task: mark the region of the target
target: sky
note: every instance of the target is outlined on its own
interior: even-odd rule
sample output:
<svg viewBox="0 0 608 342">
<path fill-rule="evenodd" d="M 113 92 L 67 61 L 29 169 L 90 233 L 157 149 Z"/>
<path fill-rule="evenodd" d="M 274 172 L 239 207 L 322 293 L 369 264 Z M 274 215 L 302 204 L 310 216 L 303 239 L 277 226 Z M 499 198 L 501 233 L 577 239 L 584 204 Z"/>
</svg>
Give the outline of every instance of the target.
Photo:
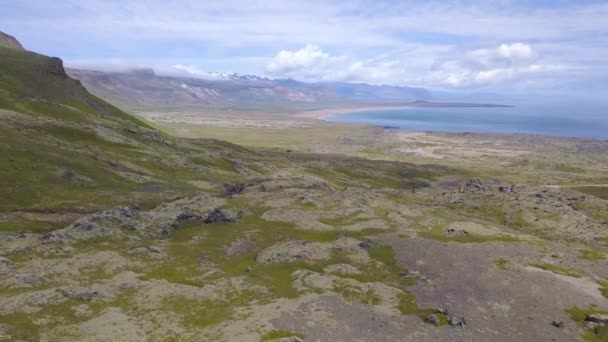
<svg viewBox="0 0 608 342">
<path fill-rule="evenodd" d="M 271 0 L 226 1 L 167 0 L 129 1 L 96 0 L 0 0 L 0 30 L 16 36 L 27 49 L 62 58 L 69 67 L 109 70 L 124 70 L 136 67 L 152 67 L 159 74 L 205 77 L 208 72 L 233 72 L 279 78 L 289 77 L 306 81 L 338 81 L 417 86 L 434 89 L 508 93 L 593 94 L 602 97 L 608 88 L 608 1 L 521 0 L 455 1 L 397 1 L 363 0 L 359 1 Z"/>
</svg>

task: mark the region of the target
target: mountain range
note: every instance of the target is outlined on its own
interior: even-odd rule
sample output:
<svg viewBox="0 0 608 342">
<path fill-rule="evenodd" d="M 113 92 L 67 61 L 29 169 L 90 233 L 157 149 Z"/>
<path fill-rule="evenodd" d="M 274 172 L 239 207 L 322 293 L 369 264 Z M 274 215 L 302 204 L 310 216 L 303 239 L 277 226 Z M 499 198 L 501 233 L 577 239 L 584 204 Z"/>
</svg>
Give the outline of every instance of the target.
<svg viewBox="0 0 608 342">
<path fill-rule="evenodd" d="M 329 82 L 308 83 L 292 79 L 273 79 L 252 75 L 241 75 L 234 73 L 213 73 L 205 78 L 167 76 L 158 75 L 151 69 L 142 68 L 124 72 L 109 72 L 74 69 L 67 69 L 67 73 L 72 77 L 81 81 L 88 90 L 107 101 L 132 109 L 183 108 L 194 107 L 242 109 L 249 109 L 253 108 L 270 110 L 276 108 L 308 109 L 346 105 L 355 105 L 386 104 L 419 101 L 451 101 L 458 100 L 458 96 L 445 92 L 438 96 L 425 88 L 387 85 L 372 85 L 363 83 Z"/>
</svg>

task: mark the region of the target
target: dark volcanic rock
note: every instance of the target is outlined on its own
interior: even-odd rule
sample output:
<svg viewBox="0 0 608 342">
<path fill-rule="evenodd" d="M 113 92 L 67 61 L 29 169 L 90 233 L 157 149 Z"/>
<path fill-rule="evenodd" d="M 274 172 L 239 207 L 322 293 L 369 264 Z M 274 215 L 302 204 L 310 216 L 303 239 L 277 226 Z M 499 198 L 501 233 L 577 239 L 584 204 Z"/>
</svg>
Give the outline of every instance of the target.
<svg viewBox="0 0 608 342">
<path fill-rule="evenodd" d="M 464 317 L 460 318 L 455 317 L 451 316 L 452 317 L 448 317 L 448 324 L 449 322 L 450 326 L 457 327 L 463 327 L 467 326 L 466 320 Z"/>
<path fill-rule="evenodd" d="M 438 325 L 439 323 L 439 318 L 434 314 L 430 314 L 425 320 L 425 322 L 434 325 Z"/>
<path fill-rule="evenodd" d="M 215 208 L 207 217 L 204 221 L 204 223 L 208 224 L 223 223 L 227 223 L 236 222 L 241 215 L 241 213 L 233 214 L 220 208 Z"/>
<path fill-rule="evenodd" d="M 224 188 L 226 196 L 233 196 L 241 193 L 246 189 L 247 185 L 243 183 L 238 184 L 224 183 Z"/>
<path fill-rule="evenodd" d="M 51 57 L 50 56 L 49 61 L 47 68 L 47 72 L 53 75 L 58 76 L 63 78 L 67 78 L 68 77 L 64 68 L 63 63 L 63 62 L 60 58 L 56 57 Z"/>
<path fill-rule="evenodd" d="M 604 314 L 589 314 L 585 319 L 585 321 L 590 322 L 592 322 L 600 324 L 608 324 L 608 315 Z"/>
<path fill-rule="evenodd" d="M 364 240 L 366 241 L 362 241 L 359 243 L 359 247 L 366 249 L 370 248 L 372 245 L 372 241 L 370 240 Z"/>
</svg>

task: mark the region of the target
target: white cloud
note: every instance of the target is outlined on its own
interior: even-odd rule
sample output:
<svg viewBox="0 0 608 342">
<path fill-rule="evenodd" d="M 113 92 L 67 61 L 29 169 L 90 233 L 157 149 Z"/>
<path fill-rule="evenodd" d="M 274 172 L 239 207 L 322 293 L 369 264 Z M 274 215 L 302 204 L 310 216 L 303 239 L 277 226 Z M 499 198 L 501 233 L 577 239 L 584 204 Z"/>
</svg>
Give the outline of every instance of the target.
<svg viewBox="0 0 608 342">
<path fill-rule="evenodd" d="M 294 72 L 315 69 L 324 68 L 322 69 L 333 67 L 345 58 L 331 56 L 323 51 L 317 46 L 309 44 L 302 49 L 295 51 L 282 50 L 267 64 L 267 71 L 272 74 L 283 75 L 288 75 Z"/>
<path fill-rule="evenodd" d="M 519 42 L 511 44 L 502 44 L 495 48 L 489 49 L 479 49 L 469 52 L 464 59 L 454 59 L 443 62 L 434 72 L 438 82 L 454 87 L 471 86 L 482 86 L 513 81 L 536 74 L 541 74 L 551 72 L 556 73 L 579 69 L 581 69 L 573 65 L 549 63 L 544 61 L 542 57 L 528 44 Z"/>
<path fill-rule="evenodd" d="M 468 53 L 468 57 L 471 63 L 475 63 L 481 66 L 489 67 L 499 65 L 507 66 L 512 65 L 516 65 L 529 63 L 537 57 L 536 52 L 529 45 L 522 43 L 515 43 L 511 44 L 502 44 L 496 48 L 492 49 L 478 49 Z"/>
<path fill-rule="evenodd" d="M 187 75 L 196 76 L 202 76 L 207 74 L 207 73 L 197 66 L 193 65 L 189 65 L 175 64 L 177 65 L 173 65 L 173 67 L 176 71 L 184 73 Z"/>
<path fill-rule="evenodd" d="M 320 47 L 308 44 L 301 49 L 293 51 L 283 50 L 278 53 L 268 62 L 266 70 L 273 77 L 290 77 L 313 81 L 323 80 L 356 81 L 380 84 L 420 85 L 434 87 L 477 87 L 512 82 L 535 75 L 564 72 L 579 69 L 573 65 L 548 63 L 530 45 L 520 42 L 510 44 L 502 44 L 493 48 L 477 49 L 470 51 L 462 51 L 456 48 L 445 49 L 431 57 L 424 63 L 408 60 L 407 56 L 400 58 L 396 55 L 385 55 L 365 60 L 359 60 L 353 57 L 343 56 L 335 56 L 323 51 Z"/>
</svg>

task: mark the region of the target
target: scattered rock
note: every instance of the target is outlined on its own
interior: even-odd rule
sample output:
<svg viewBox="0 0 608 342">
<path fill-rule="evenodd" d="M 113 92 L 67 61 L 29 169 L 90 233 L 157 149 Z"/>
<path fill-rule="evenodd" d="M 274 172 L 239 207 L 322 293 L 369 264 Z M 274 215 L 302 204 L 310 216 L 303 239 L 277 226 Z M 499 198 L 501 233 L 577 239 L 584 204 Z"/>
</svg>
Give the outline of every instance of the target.
<svg viewBox="0 0 608 342">
<path fill-rule="evenodd" d="M 435 326 L 439 324 L 439 318 L 434 314 L 432 314 L 428 316 L 424 321 L 429 324 L 435 325 Z"/>
<path fill-rule="evenodd" d="M 589 314 L 585 319 L 585 321 L 590 322 L 592 322 L 605 325 L 608 324 L 608 315 L 606 314 Z"/>
<path fill-rule="evenodd" d="M 38 275 L 34 274 L 26 274 L 18 276 L 20 277 L 18 278 L 24 283 L 32 286 L 36 286 L 44 283 L 46 280 L 42 277 Z"/>
<path fill-rule="evenodd" d="M 361 271 L 356 267 L 352 265 L 348 264 L 334 264 L 327 266 L 324 268 L 324 272 L 332 274 L 350 275 L 357 274 L 361 274 Z"/>
<path fill-rule="evenodd" d="M 92 183 L 92 179 L 78 175 L 73 170 L 67 169 L 62 169 L 58 170 L 57 175 L 62 179 L 71 183 L 82 184 L 80 185 L 88 184 Z"/>
<path fill-rule="evenodd" d="M 224 187 L 225 195 L 231 197 L 235 195 L 241 194 L 246 188 L 247 184 L 242 183 L 238 184 L 224 183 Z"/>
<path fill-rule="evenodd" d="M 208 214 L 207 218 L 204 221 L 205 224 L 229 223 L 236 222 L 238 218 L 240 218 L 242 214 L 241 210 L 236 214 L 231 213 L 223 209 L 219 208 L 215 208 L 212 212 Z"/>
<path fill-rule="evenodd" d="M 14 265 L 10 259 L 4 257 L 0 257 L 0 274 L 3 273 L 7 273 L 13 271 L 14 267 Z"/>
<path fill-rule="evenodd" d="M 186 222 L 205 222 L 206 219 L 202 216 L 191 212 L 189 207 L 183 207 L 181 213 L 177 215 L 174 222 L 170 225 L 172 229 L 170 231 L 174 230 L 182 224 Z"/>
<path fill-rule="evenodd" d="M 256 246 L 255 242 L 252 240 L 244 238 L 246 239 L 239 239 L 233 242 L 229 245 L 224 248 L 224 254 L 227 256 L 236 256 L 246 254 L 254 251 Z"/>
<path fill-rule="evenodd" d="M 164 252 L 158 247 L 154 246 L 147 246 L 146 249 L 152 253 L 160 254 Z"/>
<path fill-rule="evenodd" d="M 601 326 L 601 325 L 595 322 L 592 322 L 590 321 L 586 323 L 586 327 L 591 330 L 594 330 L 600 326 Z"/>
<path fill-rule="evenodd" d="M 199 253 L 196 258 L 197 262 L 201 265 L 203 265 L 207 263 L 208 259 L 206 255 L 202 253 Z"/>
<path fill-rule="evenodd" d="M 554 321 L 556 320 L 552 321 L 552 325 L 555 327 L 559 328 L 563 328 L 565 326 L 563 322 L 563 321 L 559 320 L 561 321 Z"/>
<path fill-rule="evenodd" d="M 59 292 L 64 296 L 71 299 L 75 299 L 83 301 L 91 301 L 100 295 L 97 291 L 81 291 L 69 288 L 67 289 L 62 288 L 57 290 Z"/>
<path fill-rule="evenodd" d="M 251 169 L 246 166 L 241 160 L 234 160 L 234 168 L 236 172 L 242 175 L 250 175 L 254 173 Z"/>
<path fill-rule="evenodd" d="M 362 241 L 359 243 L 359 247 L 366 249 L 370 248 L 372 245 L 372 241 L 370 240 L 364 240 L 366 241 Z"/>
<path fill-rule="evenodd" d="M 291 336 L 287 337 L 281 338 L 271 340 L 271 342 L 302 342 L 304 341 L 300 338 L 296 336 Z"/>
<path fill-rule="evenodd" d="M 455 327 L 459 327 L 463 328 L 467 326 L 467 323 L 465 318 L 464 317 L 460 318 L 457 318 L 453 316 L 449 316 L 451 317 L 448 317 L 448 322 L 450 326 Z"/>
<path fill-rule="evenodd" d="M 140 247 L 131 248 L 130 253 L 135 254 L 141 254 L 151 258 L 158 259 L 163 259 L 167 257 L 167 255 L 163 250 L 158 247 L 154 246 L 144 246 Z"/>
<path fill-rule="evenodd" d="M 89 316 L 93 314 L 93 310 L 86 304 L 82 304 L 75 307 L 74 310 L 75 315 L 79 317 L 85 317 Z"/>
</svg>

